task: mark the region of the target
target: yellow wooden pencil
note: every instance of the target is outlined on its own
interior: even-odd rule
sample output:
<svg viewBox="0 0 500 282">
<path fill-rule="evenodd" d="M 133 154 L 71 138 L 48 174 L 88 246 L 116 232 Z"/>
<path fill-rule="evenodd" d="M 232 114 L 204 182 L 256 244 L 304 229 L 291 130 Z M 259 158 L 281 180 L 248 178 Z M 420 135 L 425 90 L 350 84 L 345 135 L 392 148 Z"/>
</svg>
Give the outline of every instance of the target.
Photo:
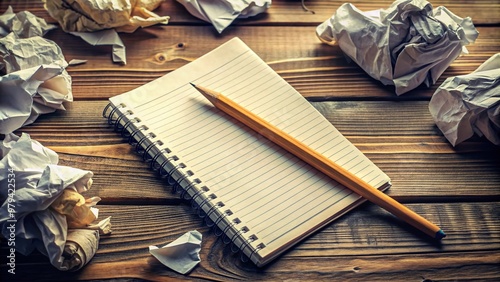
<svg viewBox="0 0 500 282">
<path fill-rule="evenodd" d="M 220 93 L 214 91 L 191 83 L 194 87 L 208 99 L 213 105 L 244 124 L 309 164 L 366 199 L 378 205 L 409 224 L 429 235 L 437 239 L 442 239 L 447 235 L 437 226 L 406 207 L 381 191 L 372 186 L 355 175 L 306 145 L 234 102 Z"/>
</svg>

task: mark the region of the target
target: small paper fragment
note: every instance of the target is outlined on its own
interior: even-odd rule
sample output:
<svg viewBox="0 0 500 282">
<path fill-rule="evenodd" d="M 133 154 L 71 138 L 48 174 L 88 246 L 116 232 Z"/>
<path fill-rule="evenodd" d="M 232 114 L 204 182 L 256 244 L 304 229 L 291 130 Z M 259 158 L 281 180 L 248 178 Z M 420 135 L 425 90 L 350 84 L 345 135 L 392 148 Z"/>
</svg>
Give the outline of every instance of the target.
<svg viewBox="0 0 500 282">
<path fill-rule="evenodd" d="M 69 63 L 68 61 L 68 65 L 70 66 L 74 66 L 83 64 L 87 63 L 87 60 L 77 59 L 72 59 L 72 61 L 71 59 Z"/>
<path fill-rule="evenodd" d="M 81 38 L 86 42 L 94 46 L 105 45 L 112 45 L 112 58 L 113 62 L 117 63 L 126 64 L 126 48 L 124 44 L 115 30 L 111 29 L 99 31 L 93 32 L 69 32 L 73 35 L 77 36 Z"/>
<path fill-rule="evenodd" d="M 186 233 L 174 241 L 162 247 L 150 246 L 149 249 L 151 254 L 158 259 L 161 263 L 175 271 L 180 273 L 185 274 L 192 270 L 201 260 L 199 254 L 201 247 L 202 234 L 196 230 L 194 230 Z"/>
</svg>

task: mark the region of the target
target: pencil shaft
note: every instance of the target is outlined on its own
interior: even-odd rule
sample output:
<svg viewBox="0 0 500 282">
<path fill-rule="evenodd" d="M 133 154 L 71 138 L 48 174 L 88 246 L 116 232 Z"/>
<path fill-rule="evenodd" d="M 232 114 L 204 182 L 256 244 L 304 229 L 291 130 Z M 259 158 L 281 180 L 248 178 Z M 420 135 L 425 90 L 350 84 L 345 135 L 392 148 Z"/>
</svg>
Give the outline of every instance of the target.
<svg viewBox="0 0 500 282">
<path fill-rule="evenodd" d="M 303 143 L 297 140 L 285 132 L 272 125 L 263 119 L 242 107 L 223 95 L 200 86 L 195 86 L 213 105 L 254 130 L 265 137 L 309 164 L 366 199 L 380 206 L 411 225 L 429 235 L 436 238 L 441 239 L 444 235 L 440 228 L 398 202 L 389 196 L 369 184 L 323 155 L 319 153 Z"/>
</svg>

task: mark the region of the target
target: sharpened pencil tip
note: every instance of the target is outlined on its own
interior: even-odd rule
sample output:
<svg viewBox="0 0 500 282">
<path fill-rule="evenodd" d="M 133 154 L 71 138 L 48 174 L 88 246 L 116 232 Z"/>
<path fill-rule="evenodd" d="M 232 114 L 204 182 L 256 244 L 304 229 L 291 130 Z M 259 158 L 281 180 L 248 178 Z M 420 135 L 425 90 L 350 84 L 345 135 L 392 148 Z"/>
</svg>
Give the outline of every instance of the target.
<svg viewBox="0 0 500 282">
<path fill-rule="evenodd" d="M 192 83 L 190 83 L 194 88 L 210 101 L 211 103 L 215 105 L 217 98 L 219 95 L 219 93 L 215 92 L 212 90 L 210 90 L 202 86 L 197 86 Z"/>
<path fill-rule="evenodd" d="M 442 230 L 440 230 L 435 234 L 435 238 L 439 240 L 447 236 L 446 235 Z"/>
<path fill-rule="evenodd" d="M 196 87 L 196 85 L 194 83 L 190 82 L 189 82 L 191 86 Z"/>
</svg>

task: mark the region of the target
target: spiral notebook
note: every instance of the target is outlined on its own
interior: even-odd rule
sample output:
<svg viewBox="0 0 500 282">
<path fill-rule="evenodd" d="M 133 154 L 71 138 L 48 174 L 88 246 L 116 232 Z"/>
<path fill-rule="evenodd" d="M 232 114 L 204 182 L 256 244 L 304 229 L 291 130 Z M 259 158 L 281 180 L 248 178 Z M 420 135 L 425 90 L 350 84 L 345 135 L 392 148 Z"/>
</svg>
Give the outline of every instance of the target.
<svg viewBox="0 0 500 282">
<path fill-rule="evenodd" d="M 214 50 L 186 65 L 132 91 L 110 98 L 110 103 L 104 110 L 104 115 L 115 129 L 122 133 L 151 166 L 176 189 L 180 190 L 182 198 L 190 199 L 199 213 L 206 216 L 207 224 L 216 227 L 216 234 L 223 236 L 224 242 L 230 243 L 258 266 L 263 266 L 292 246 L 364 201 L 357 195 L 212 106 L 189 82 L 204 86 L 223 94 L 357 175 L 373 186 L 383 190 L 390 187 L 390 179 L 338 131 L 292 87 L 261 59 L 239 38 L 233 38 Z"/>
</svg>

